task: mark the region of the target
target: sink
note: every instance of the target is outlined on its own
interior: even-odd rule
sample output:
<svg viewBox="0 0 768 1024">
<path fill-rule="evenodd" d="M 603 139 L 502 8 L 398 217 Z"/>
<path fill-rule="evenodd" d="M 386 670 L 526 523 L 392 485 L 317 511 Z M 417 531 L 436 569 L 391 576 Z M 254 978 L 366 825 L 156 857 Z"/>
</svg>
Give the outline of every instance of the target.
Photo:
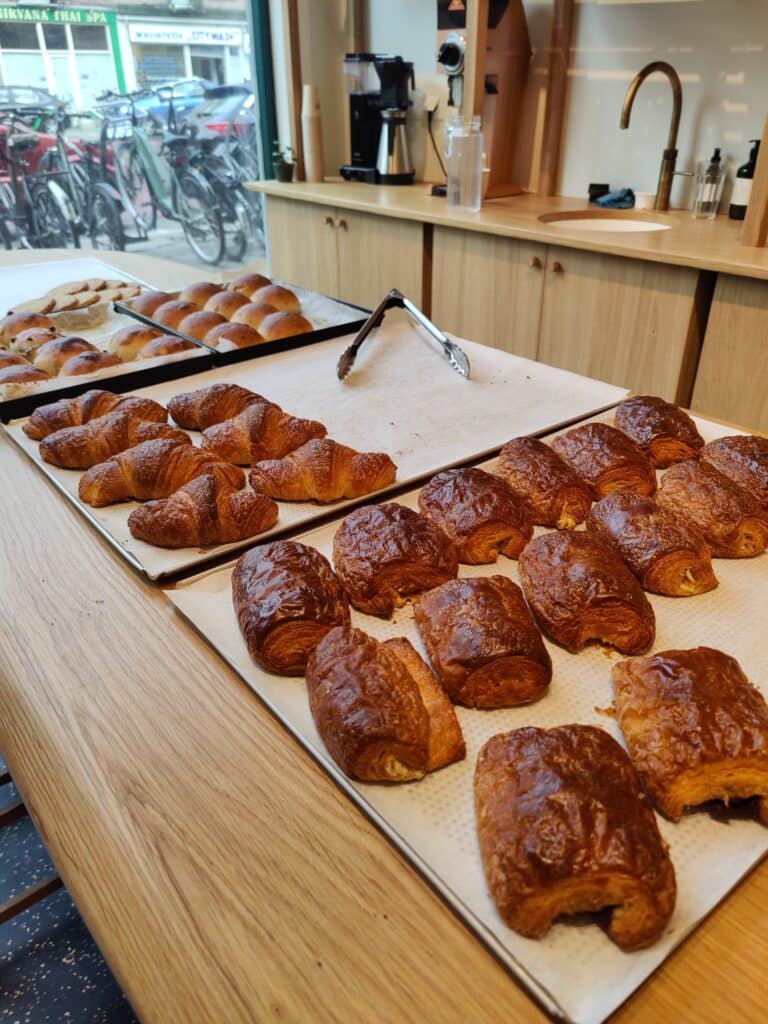
<svg viewBox="0 0 768 1024">
<path fill-rule="evenodd" d="M 565 231 L 592 232 L 647 232 L 668 230 L 672 225 L 662 221 L 636 214 L 624 214 L 619 211 L 573 211 L 541 215 L 538 220 L 551 226 Z"/>
</svg>

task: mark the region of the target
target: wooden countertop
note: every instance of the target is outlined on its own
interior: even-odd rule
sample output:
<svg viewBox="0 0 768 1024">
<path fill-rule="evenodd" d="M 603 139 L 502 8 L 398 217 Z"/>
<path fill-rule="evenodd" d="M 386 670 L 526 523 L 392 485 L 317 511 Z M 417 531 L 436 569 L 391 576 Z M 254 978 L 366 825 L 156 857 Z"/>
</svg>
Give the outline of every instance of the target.
<svg viewBox="0 0 768 1024">
<path fill-rule="evenodd" d="M 162 592 L 136 576 L 1 432 L 0 492 L 3 496 L 3 531 L 0 546 L 0 747 L 69 889 L 142 1021 L 154 1024 L 216 1024 L 260 1021 L 493 1022 L 503 1019 L 543 1023 L 547 1019 L 375 828 L 357 811 L 234 674 L 172 609 Z M 766 905 L 768 901 L 768 865 L 763 864 L 723 903 L 611 1020 L 623 1024 L 648 1024 L 672 1019 L 736 1023 L 761 1020 L 768 997 Z M 152 274 L 143 256 L 107 258 L 119 268 Z"/>
<path fill-rule="evenodd" d="M 567 211 L 584 210 L 594 212 L 599 209 L 584 199 L 527 195 L 488 201 L 477 214 L 447 211 L 446 199 L 428 196 L 425 185 L 401 186 L 375 186 L 357 182 L 327 181 L 323 183 L 281 183 L 271 180 L 249 183 L 249 188 L 269 195 L 328 205 L 380 215 L 561 246 L 768 280 L 768 249 L 741 245 L 742 223 L 731 221 L 723 214 L 714 221 L 694 220 L 689 211 L 673 210 L 665 213 L 625 211 L 610 211 L 612 216 L 642 218 L 671 224 L 669 230 L 625 233 L 566 230 L 542 221 L 540 217 Z"/>
</svg>

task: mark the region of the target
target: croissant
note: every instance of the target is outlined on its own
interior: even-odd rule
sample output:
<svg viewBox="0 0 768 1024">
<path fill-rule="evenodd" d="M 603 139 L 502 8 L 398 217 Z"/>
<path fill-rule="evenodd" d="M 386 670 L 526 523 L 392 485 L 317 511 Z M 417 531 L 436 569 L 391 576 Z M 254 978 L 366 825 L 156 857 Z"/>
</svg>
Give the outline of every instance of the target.
<svg viewBox="0 0 768 1024">
<path fill-rule="evenodd" d="M 278 519 L 278 505 L 267 496 L 232 487 L 213 474 L 205 474 L 195 478 L 180 488 L 167 498 L 148 502 L 133 510 L 127 520 L 130 531 L 135 538 L 163 548 L 177 548 L 231 543 L 253 537 L 272 527 Z"/>
<path fill-rule="evenodd" d="M 238 465 L 251 465 L 260 460 L 281 458 L 312 439 L 324 437 L 327 432 L 324 425 L 316 421 L 296 418 L 271 402 L 264 400 L 251 404 L 234 418 L 213 425 L 203 431 L 202 447 L 209 450 L 220 458 Z"/>
<path fill-rule="evenodd" d="M 254 401 L 262 402 L 267 401 L 252 391 L 234 384 L 217 383 L 195 391 L 178 394 L 168 401 L 168 410 L 178 426 L 190 430 L 202 430 L 216 423 L 233 418 Z"/>
<path fill-rule="evenodd" d="M 587 529 L 601 536 L 614 546 L 638 579 L 645 590 L 669 596 L 691 596 L 712 590 L 719 584 L 713 571 L 709 549 L 703 536 L 692 524 L 660 507 L 650 498 L 628 490 L 611 492 L 593 507 L 587 520 Z"/>
<path fill-rule="evenodd" d="M 314 501 L 329 503 L 345 498 L 356 498 L 383 488 L 394 481 L 397 467 L 386 453 L 361 453 L 327 438 L 312 439 L 279 460 L 259 462 L 251 471 L 249 478 L 252 487 L 279 500 L 290 501 Z"/>
<path fill-rule="evenodd" d="M 647 396 L 635 396 L 622 401 L 617 407 L 615 413 L 616 426 L 634 441 L 650 458 L 656 468 L 665 468 L 681 461 L 696 457 L 704 442 L 691 417 L 677 406 L 657 397 Z"/>
<path fill-rule="evenodd" d="M 114 411 L 80 426 L 65 428 L 47 436 L 40 442 L 40 454 L 44 461 L 63 468 L 76 469 L 88 469 L 118 453 L 148 440 L 161 439 L 172 439 L 183 444 L 192 444 L 186 433 L 165 423 L 157 423 L 136 418 L 131 411 L 119 407 Z"/>
<path fill-rule="evenodd" d="M 701 451 L 701 458 L 715 466 L 719 471 L 749 492 L 765 511 L 768 511 L 768 438 L 750 435 L 733 435 L 723 437 L 706 444 Z"/>
<path fill-rule="evenodd" d="M 153 400 L 131 396 L 125 396 L 106 391 L 93 389 L 73 399 L 62 399 L 54 403 L 42 406 L 35 410 L 23 427 L 24 433 L 33 440 L 41 440 L 49 434 L 66 427 L 78 426 L 120 408 L 129 409 L 136 418 L 163 423 L 167 421 L 167 410 Z"/>
<path fill-rule="evenodd" d="M 614 490 L 630 488 L 641 494 L 652 495 L 656 489 L 656 477 L 651 461 L 638 445 L 620 430 L 603 422 L 594 422 L 578 426 L 552 439 L 552 447 L 574 470 L 590 489 L 594 500 L 598 500 Z"/>
<path fill-rule="evenodd" d="M 536 438 L 528 437 L 518 437 L 505 444 L 499 455 L 498 474 L 525 503 L 531 511 L 534 524 L 562 529 L 571 529 L 585 520 L 591 504 L 591 493 L 589 488 L 569 465 L 548 445 Z"/>
<path fill-rule="evenodd" d="M 549 729 L 525 727 L 491 737 L 479 752 L 474 781 L 476 819 L 482 859 L 489 890 L 505 924 L 529 938 L 541 939 L 559 916 L 602 910 L 608 913 L 607 935 L 627 953 L 650 945 L 661 936 L 675 908 L 676 892 L 674 869 L 653 812 L 642 792 L 628 755 L 608 733 L 592 726 L 571 724 Z"/>
<path fill-rule="evenodd" d="M 238 489 L 244 487 L 244 475 L 240 470 L 211 456 L 189 444 L 169 439 L 147 441 L 118 454 L 86 471 L 79 480 L 79 495 L 81 500 L 90 505 L 99 507 L 132 499 L 144 500 L 168 497 L 191 480 L 206 473 L 213 474 L 220 481 Z"/>
<path fill-rule="evenodd" d="M 668 650 L 646 658 L 633 658 L 616 664 L 612 671 L 616 712 L 633 762 L 653 802 L 663 814 L 677 822 L 686 808 L 708 801 L 760 797 L 760 818 L 768 825 L 768 705 L 759 690 L 751 684 L 736 660 L 721 651 L 703 646 L 690 650 Z"/>
</svg>

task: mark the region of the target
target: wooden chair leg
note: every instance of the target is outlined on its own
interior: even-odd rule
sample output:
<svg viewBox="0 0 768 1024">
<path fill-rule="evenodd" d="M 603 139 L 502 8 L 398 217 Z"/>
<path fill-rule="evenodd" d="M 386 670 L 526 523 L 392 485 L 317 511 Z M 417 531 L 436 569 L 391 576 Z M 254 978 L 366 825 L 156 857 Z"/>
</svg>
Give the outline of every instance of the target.
<svg viewBox="0 0 768 1024">
<path fill-rule="evenodd" d="M 0 827 L 7 825 L 23 817 L 29 812 L 21 799 L 11 802 L 0 810 Z"/>
<path fill-rule="evenodd" d="M 63 886 L 62 881 L 58 874 L 54 873 L 47 876 L 37 883 L 16 896 L 0 904 L 0 925 L 17 915 Z"/>
</svg>

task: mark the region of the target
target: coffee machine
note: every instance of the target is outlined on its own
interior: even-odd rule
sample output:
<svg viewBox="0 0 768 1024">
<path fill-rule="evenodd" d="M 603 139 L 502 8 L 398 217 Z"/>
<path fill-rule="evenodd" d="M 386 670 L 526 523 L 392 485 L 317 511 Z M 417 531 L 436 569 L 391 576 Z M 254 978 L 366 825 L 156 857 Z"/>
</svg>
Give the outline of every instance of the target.
<svg viewBox="0 0 768 1024">
<path fill-rule="evenodd" d="M 405 118 L 409 105 L 409 83 L 414 86 L 413 64 L 397 56 L 367 53 L 348 53 L 344 61 L 345 81 L 349 100 L 351 151 L 351 163 L 340 168 L 342 178 L 382 184 L 408 184 L 414 180 L 414 172 L 410 164 L 405 137 Z"/>
</svg>

